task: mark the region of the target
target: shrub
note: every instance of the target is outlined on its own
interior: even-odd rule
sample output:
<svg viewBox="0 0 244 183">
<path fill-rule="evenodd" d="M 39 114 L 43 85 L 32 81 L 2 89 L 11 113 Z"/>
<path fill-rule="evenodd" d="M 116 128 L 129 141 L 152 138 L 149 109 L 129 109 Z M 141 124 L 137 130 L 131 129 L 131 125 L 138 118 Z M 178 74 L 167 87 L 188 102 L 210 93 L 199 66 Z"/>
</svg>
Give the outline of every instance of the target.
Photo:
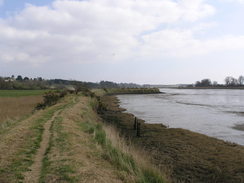
<svg viewBox="0 0 244 183">
<path fill-rule="evenodd" d="M 41 103 L 37 104 L 38 105 L 34 108 L 38 110 L 43 109 L 48 106 L 55 105 L 59 99 L 63 98 L 66 94 L 67 96 L 67 92 L 65 91 L 48 91 L 50 92 L 46 92 L 43 97 L 44 99 L 45 100 Z"/>
</svg>

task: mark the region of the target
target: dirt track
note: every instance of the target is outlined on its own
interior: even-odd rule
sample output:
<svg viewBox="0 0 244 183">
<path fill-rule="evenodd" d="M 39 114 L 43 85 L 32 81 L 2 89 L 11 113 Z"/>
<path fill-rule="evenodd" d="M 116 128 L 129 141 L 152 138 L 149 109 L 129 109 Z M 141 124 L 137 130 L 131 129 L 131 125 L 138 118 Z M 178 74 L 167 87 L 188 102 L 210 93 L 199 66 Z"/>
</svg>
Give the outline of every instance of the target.
<svg viewBox="0 0 244 183">
<path fill-rule="evenodd" d="M 25 175 L 24 183 L 38 183 L 39 181 L 40 175 L 41 173 L 42 163 L 46 150 L 47 150 L 50 139 L 51 134 L 50 129 L 51 125 L 55 118 L 59 113 L 59 111 L 56 111 L 50 120 L 47 121 L 44 126 L 44 131 L 42 135 L 42 140 L 40 146 L 40 148 L 38 149 L 34 159 L 34 162 L 30 168 L 30 172 L 29 170 Z"/>
</svg>

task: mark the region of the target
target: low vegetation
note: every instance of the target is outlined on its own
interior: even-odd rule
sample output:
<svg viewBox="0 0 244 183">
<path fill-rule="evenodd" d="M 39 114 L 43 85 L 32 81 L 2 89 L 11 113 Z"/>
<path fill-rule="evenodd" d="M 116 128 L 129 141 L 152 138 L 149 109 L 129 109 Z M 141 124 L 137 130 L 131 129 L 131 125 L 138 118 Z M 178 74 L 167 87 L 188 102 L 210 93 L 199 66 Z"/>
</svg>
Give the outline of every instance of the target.
<svg viewBox="0 0 244 183">
<path fill-rule="evenodd" d="M 49 106 L 51 106 L 57 103 L 58 101 L 59 100 L 65 96 L 66 96 L 68 92 L 65 90 L 61 91 L 57 90 L 58 91 L 50 91 L 46 92 L 43 96 L 43 102 L 37 104 L 35 108 L 35 109 L 40 110 L 38 109 L 43 109 Z"/>
<path fill-rule="evenodd" d="M 151 94 L 160 93 L 160 90 L 157 88 L 116 88 L 106 89 L 107 88 L 103 89 L 107 95 L 110 94 L 110 95 L 117 94 Z"/>
</svg>

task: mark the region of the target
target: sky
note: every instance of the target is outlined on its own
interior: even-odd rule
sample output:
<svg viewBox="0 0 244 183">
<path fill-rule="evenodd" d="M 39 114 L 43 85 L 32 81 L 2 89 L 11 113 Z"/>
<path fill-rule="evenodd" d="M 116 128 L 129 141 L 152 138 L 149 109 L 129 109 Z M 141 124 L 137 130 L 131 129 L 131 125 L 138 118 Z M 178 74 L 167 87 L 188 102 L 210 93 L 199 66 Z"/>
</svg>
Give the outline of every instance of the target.
<svg viewBox="0 0 244 183">
<path fill-rule="evenodd" d="M 0 76 L 20 75 L 29 77 L 58 78 L 97 82 L 104 80 L 119 82 L 132 82 L 142 84 L 168 84 L 191 83 L 206 78 L 223 83 L 226 76 L 237 77 L 244 74 L 244 0 L 119 0 L 0 0 Z"/>
</svg>

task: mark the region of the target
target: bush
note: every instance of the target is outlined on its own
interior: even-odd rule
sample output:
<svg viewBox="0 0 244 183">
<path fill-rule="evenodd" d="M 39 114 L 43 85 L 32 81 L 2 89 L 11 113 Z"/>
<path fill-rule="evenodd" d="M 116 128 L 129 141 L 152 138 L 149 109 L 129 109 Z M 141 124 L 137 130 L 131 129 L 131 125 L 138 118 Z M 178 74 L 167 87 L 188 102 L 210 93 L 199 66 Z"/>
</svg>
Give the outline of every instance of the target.
<svg viewBox="0 0 244 183">
<path fill-rule="evenodd" d="M 46 92 L 43 97 L 44 99 L 43 103 L 36 104 L 38 105 L 34 108 L 38 110 L 43 109 L 49 106 L 54 105 L 56 104 L 58 100 L 62 98 L 66 95 L 67 95 L 67 92 L 65 91 L 48 91 L 50 92 Z"/>
</svg>

